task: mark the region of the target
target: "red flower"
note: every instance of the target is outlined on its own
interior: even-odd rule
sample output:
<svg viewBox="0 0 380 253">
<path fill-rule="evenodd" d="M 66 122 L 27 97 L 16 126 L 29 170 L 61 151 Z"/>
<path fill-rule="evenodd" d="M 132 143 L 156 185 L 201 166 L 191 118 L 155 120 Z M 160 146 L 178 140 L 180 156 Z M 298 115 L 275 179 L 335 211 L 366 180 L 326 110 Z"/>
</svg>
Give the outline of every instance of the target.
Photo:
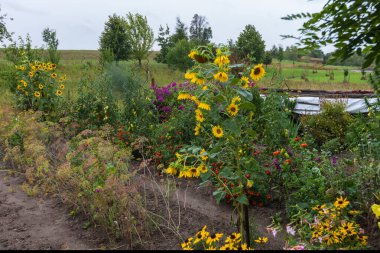
<svg viewBox="0 0 380 253">
<path fill-rule="evenodd" d="M 297 137 L 293 140 L 296 142 L 297 142 L 302 139 L 301 138 L 301 137 Z"/>
<path fill-rule="evenodd" d="M 307 143 L 306 143 L 299 144 L 301 145 L 299 146 L 304 148 L 308 146 L 308 144 Z"/>
<path fill-rule="evenodd" d="M 273 156 L 276 156 L 280 154 L 280 151 L 278 150 L 274 152 L 273 151 Z"/>
<path fill-rule="evenodd" d="M 271 199 L 271 195 L 269 193 L 267 196 L 268 201 L 269 200 Z"/>
<path fill-rule="evenodd" d="M 265 172 L 268 176 L 272 173 L 271 172 L 270 170 L 266 170 Z"/>
<path fill-rule="evenodd" d="M 284 163 L 289 164 L 291 163 L 291 159 L 286 159 Z"/>
</svg>

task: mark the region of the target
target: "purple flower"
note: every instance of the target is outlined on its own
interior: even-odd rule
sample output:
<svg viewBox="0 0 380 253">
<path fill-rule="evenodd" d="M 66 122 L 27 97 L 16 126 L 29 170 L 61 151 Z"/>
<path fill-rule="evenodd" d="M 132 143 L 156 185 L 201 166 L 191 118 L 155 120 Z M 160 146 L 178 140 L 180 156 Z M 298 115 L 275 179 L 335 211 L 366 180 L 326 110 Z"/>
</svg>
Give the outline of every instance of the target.
<svg viewBox="0 0 380 253">
<path fill-rule="evenodd" d="M 280 165 L 278 161 L 278 158 L 275 158 L 273 161 L 273 163 L 276 168 L 280 173 L 281 169 Z"/>
<path fill-rule="evenodd" d="M 338 157 L 334 156 L 331 158 L 332 166 L 335 167 L 337 166 L 337 158 Z"/>
<path fill-rule="evenodd" d="M 178 105 L 178 109 L 182 111 L 184 110 L 184 105 L 182 103 L 179 107 Z"/>
</svg>

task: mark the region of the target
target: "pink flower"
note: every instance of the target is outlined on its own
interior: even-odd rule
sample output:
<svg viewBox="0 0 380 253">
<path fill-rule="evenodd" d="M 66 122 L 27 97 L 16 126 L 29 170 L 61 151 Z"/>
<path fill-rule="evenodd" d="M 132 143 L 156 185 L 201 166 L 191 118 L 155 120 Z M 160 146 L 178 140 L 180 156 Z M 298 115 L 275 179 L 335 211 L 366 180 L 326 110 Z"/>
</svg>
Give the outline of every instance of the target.
<svg viewBox="0 0 380 253">
<path fill-rule="evenodd" d="M 286 225 L 286 230 L 288 234 L 290 234 L 294 236 L 295 235 L 295 231 L 292 227 L 288 225 L 287 227 Z"/>
</svg>

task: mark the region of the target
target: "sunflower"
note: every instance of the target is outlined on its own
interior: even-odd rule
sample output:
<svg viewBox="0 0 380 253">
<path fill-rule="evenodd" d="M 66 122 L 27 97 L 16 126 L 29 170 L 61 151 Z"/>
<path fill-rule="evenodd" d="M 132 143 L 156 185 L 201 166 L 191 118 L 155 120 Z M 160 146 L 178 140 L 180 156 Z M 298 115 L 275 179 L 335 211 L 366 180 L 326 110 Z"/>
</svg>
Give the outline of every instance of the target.
<svg viewBox="0 0 380 253">
<path fill-rule="evenodd" d="M 217 126 L 213 126 L 212 129 L 213 135 L 217 138 L 221 138 L 223 135 L 223 130 L 219 125 Z"/>
<path fill-rule="evenodd" d="M 55 69 L 56 68 L 56 64 L 51 64 L 52 69 Z"/>
<path fill-rule="evenodd" d="M 20 80 L 20 82 L 24 85 L 22 86 L 27 87 L 27 82 L 23 80 Z"/>
<path fill-rule="evenodd" d="M 203 78 L 199 78 L 195 77 L 195 79 L 194 83 L 198 85 L 203 85 L 205 83 L 205 79 Z"/>
<path fill-rule="evenodd" d="M 183 177 L 186 178 L 192 177 L 189 175 L 189 171 L 187 169 L 185 170 L 181 170 L 178 177 L 181 178 Z"/>
<path fill-rule="evenodd" d="M 165 170 L 166 173 L 172 175 L 176 175 L 178 171 L 178 169 L 174 167 L 170 166 Z"/>
<path fill-rule="evenodd" d="M 62 90 L 65 88 L 64 84 L 61 84 L 60 86 L 60 90 L 61 88 Z"/>
<path fill-rule="evenodd" d="M 241 79 L 241 84 L 244 89 L 248 89 L 249 87 L 249 78 L 248 77 L 244 77 L 244 75 Z"/>
<path fill-rule="evenodd" d="M 350 202 L 345 199 L 347 198 L 343 198 L 341 195 L 339 198 L 338 197 L 334 203 L 334 206 L 338 209 L 342 209 L 346 207 Z"/>
<path fill-rule="evenodd" d="M 207 238 L 206 243 L 208 244 L 212 244 L 214 242 L 218 242 L 223 235 L 222 233 L 214 233 L 212 234 Z"/>
<path fill-rule="evenodd" d="M 198 177 L 200 176 L 200 172 L 197 168 L 193 167 L 191 167 L 188 171 L 188 176 L 191 177 Z"/>
<path fill-rule="evenodd" d="M 233 115 L 233 117 L 237 115 L 238 111 L 239 110 L 237 105 L 233 103 L 232 103 L 227 107 L 227 111 L 232 117 Z"/>
<path fill-rule="evenodd" d="M 233 233 L 229 236 L 226 238 L 225 243 L 228 244 L 232 244 L 237 243 L 241 241 L 241 234 L 239 233 L 235 233 L 235 232 Z"/>
<path fill-rule="evenodd" d="M 61 90 L 57 90 L 56 93 L 57 96 L 61 96 L 62 95 L 62 91 Z"/>
<path fill-rule="evenodd" d="M 201 103 L 197 98 L 196 96 L 191 96 L 191 98 L 190 99 L 196 103 L 198 105 Z"/>
<path fill-rule="evenodd" d="M 264 244 L 268 242 L 268 238 L 266 237 L 259 237 L 258 239 L 254 240 L 256 243 L 260 243 Z"/>
<path fill-rule="evenodd" d="M 376 204 L 373 204 L 371 207 L 371 208 L 377 219 L 379 219 L 380 217 L 380 205 Z"/>
<path fill-rule="evenodd" d="M 28 73 L 30 78 L 34 78 L 33 77 L 35 73 L 34 71 L 31 71 Z"/>
<path fill-rule="evenodd" d="M 52 73 L 51 76 L 52 78 L 56 78 L 57 76 L 57 74 L 56 73 Z"/>
<path fill-rule="evenodd" d="M 37 67 L 38 70 L 43 70 L 43 68 L 41 64 L 40 63 Z"/>
<path fill-rule="evenodd" d="M 42 85 L 44 84 L 39 84 L 39 89 L 42 90 L 44 86 Z"/>
<path fill-rule="evenodd" d="M 255 66 L 251 71 L 250 76 L 254 81 L 258 81 L 259 80 L 265 75 L 265 71 L 263 67 L 262 68 L 262 64 L 259 64 Z"/>
<path fill-rule="evenodd" d="M 202 161 L 203 160 L 207 160 L 208 158 L 209 157 L 205 154 L 207 154 L 205 150 L 206 149 L 202 149 L 200 153 Z"/>
<path fill-rule="evenodd" d="M 227 56 L 221 55 L 223 56 L 219 56 L 215 58 L 214 63 L 218 65 L 220 67 L 221 67 L 226 64 L 229 64 L 230 61 Z"/>
<path fill-rule="evenodd" d="M 17 90 L 21 90 L 21 88 L 22 90 L 21 85 L 17 85 Z"/>
<path fill-rule="evenodd" d="M 40 98 L 41 95 L 40 92 L 36 91 L 35 90 L 34 95 L 35 97 Z"/>
<path fill-rule="evenodd" d="M 232 103 L 240 102 L 241 100 L 242 99 L 238 96 L 237 96 L 233 97 L 233 98 L 231 102 Z"/>
<path fill-rule="evenodd" d="M 202 89 L 204 90 L 208 90 L 208 86 L 205 85 L 205 87 L 204 85 Z"/>
<path fill-rule="evenodd" d="M 205 103 L 202 102 L 198 104 L 198 108 L 210 111 L 211 109 L 210 105 L 206 103 Z"/>
<path fill-rule="evenodd" d="M 195 110 L 196 114 L 196 121 L 201 122 L 205 121 L 204 120 L 204 117 L 201 110 L 197 109 Z"/>
<path fill-rule="evenodd" d="M 191 51 L 188 55 L 189 58 L 194 59 L 195 56 L 198 52 L 194 50 L 191 50 Z"/>
<path fill-rule="evenodd" d="M 228 79 L 228 75 L 224 72 L 219 72 L 214 75 L 214 79 L 219 81 L 222 82 L 226 82 Z"/>
<path fill-rule="evenodd" d="M 186 72 L 185 75 L 185 79 L 191 80 L 195 77 L 195 73 L 191 72 Z"/>
<path fill-rule="evenodd" d="M 195 128 L 194 129 L 194 135 L 197 136 L 200 134 L 200 128 L 201 126 L 199 122 L 198 122 Z"/>
<path fill-rule="evenodd" d="M 178 95 L 177 100 L 182 100 L 191 99 L 191 95 L 186 93 L 182 93 Z"/>
<path fill-rule="evenodd" d="M 25 70 L 25 66 L 22 65 L 18 68 L 22 71 L 24 71 Z"/>
</svg>

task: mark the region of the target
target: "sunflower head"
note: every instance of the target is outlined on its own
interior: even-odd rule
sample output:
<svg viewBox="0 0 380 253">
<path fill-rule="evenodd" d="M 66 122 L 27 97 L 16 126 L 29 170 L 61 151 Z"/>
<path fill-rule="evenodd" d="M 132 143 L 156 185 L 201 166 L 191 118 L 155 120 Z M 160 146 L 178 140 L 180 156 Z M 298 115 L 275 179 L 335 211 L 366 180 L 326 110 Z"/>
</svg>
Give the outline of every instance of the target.
<svg viewBox="0 0 380 253">
<path fill-rule="evenodd" d="M 223 130 L 219 125 L 217 126 L 213 126 L 212 130 L 213 134 L 216 138 L 220 138 L 223 137 Z"/>
<path fill-rule="evenodd" d="M 231 103 L 227 108 L 227 112 L 233 117 L 237 115 L 238 111 L 239 110 L 237 105 L 235 103 Z"/>
<path fill-rule="evenodd" d="M 251 71 L 250 75 L 253 80 L 255 81 L 259 81 L 265 74 L 265 70 L 262 66 L 262 64 L 259 64 L 255 66 L 254 67 Z"/>
</svg>

